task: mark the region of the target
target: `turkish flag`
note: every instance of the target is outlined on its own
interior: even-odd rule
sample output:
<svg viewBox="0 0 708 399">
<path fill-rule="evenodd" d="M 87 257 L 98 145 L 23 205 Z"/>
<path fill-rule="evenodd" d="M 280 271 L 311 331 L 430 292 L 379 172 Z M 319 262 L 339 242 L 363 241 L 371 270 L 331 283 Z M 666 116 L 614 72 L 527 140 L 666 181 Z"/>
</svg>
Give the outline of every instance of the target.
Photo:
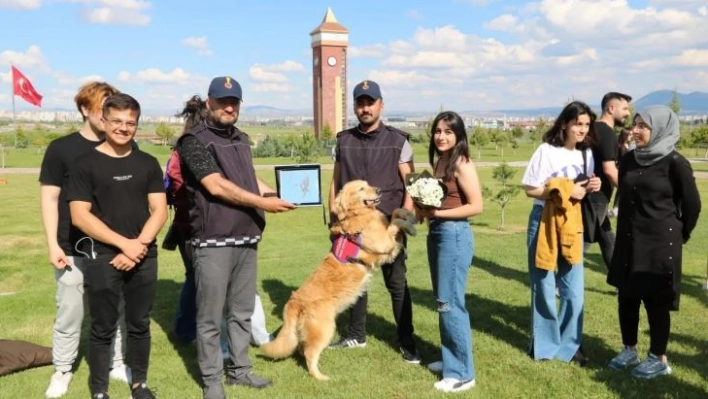
<svg viewBox="0 0 708 399">
<path fill-rule="evenodd" d="M 38 93 L 25 75 L 12 65 L 13 94 L 19 96 L 28 102 L 38 107 L 41 107 L 41 103 L 43 96 Z"/>
</svg>

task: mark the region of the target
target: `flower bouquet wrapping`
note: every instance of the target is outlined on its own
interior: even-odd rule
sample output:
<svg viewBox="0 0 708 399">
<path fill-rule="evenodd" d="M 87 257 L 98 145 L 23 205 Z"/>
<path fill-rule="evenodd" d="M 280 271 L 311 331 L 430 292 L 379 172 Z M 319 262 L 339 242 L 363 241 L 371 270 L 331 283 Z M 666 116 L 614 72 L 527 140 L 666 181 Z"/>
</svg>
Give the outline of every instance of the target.
<svg viewBox="0 0 708 399">
<path fill-rule="evenodd" d="M 440 180 L 435 178 L 426 170 L 421 173 L 413 173 L 406 175 L 405 183 L 407 191 L 414 201 L 419 207 L 428 209 L 435 208 L 439 208 L 445 200 L 447 195 L 447 187 Z"/>
</svg>

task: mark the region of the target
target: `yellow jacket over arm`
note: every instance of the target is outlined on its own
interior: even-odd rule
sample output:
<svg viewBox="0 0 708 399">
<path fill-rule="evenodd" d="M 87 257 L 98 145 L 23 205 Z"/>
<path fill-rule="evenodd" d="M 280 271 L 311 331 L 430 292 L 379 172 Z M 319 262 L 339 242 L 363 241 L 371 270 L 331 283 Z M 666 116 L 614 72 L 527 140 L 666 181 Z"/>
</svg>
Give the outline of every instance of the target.
<svg viewBox="0 0 708 399">
<path fill-rule="evenodd" d="M 557 177 L 549 180 L 546 184 L 549 194 L 544 206 L 539 228 L 535 260 L 537 268 L 551 271 L 557 268 L 559 253 L 565 258 L 570 265 L 581 263 L 583 258 L 583 226 L 581 206 L 581 201 L 570 198 L 576 184 L 571 180 L 563 177 Z"/>
</svg>

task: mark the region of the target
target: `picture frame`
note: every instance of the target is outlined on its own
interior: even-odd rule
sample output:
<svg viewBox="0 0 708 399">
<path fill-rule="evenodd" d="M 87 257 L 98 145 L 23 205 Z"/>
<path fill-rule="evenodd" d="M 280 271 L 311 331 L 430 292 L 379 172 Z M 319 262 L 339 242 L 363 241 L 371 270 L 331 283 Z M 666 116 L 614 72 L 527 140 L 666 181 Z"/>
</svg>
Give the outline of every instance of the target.
<svg viewBox="0 0 708 399">
<path fill-rule="evenodd" d="M 318 206 L 322 206 L 321 181 L 321 164 L 295 164 L 293 165 L 277 165 L 274 167 L 276 180 L 277 194 L 279 198 L 292 203 L 297 207 Z"/>
</svg>

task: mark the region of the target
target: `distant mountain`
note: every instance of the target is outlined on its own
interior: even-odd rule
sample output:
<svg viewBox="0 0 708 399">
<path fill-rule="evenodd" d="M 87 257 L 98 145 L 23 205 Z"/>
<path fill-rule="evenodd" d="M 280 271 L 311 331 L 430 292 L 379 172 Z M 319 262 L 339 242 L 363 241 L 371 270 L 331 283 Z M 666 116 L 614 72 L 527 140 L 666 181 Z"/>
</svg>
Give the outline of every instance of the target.
<svg viewBox="0 0 708 399">
<path fill-rule="evenodd" d="M 305 109 L 282 109 L 265 105 L 255 105 L 251 106 L 244 106 L 241 113 L 245 118 L 258 117 L 262 117 L 275 118 L 291 116 L 302 116 L 311 114 L 311 110 Z"/>
<path fill-rule="evenodd" d="M 677 93 L 680 106 L 680 115 L 708 114 L 708 93 L 702 92 L 694 92 L 687 94 Z M 674 92 L 673 90 L 660 90 L 649 93 L 633 102 L 635 109 L 639 110 L 652 105 L 668 105 L 672 99 Z"/>
</svg>

